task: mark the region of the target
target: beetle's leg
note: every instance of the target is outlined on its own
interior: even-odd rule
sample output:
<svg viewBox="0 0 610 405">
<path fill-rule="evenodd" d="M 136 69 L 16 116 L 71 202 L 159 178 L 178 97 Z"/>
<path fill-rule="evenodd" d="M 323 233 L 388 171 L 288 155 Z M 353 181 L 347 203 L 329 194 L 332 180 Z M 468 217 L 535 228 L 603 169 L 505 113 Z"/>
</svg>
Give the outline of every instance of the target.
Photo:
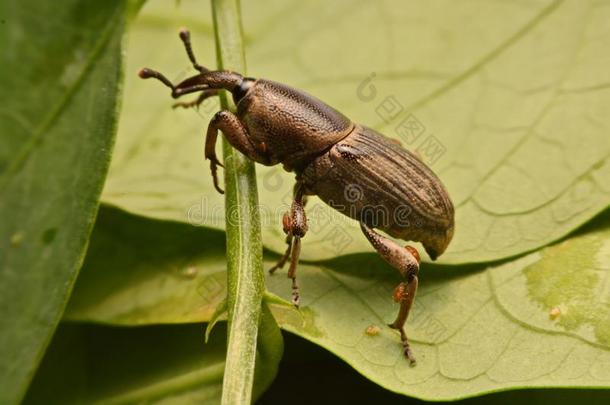
<svg viewBox="0 0 610 405">
<path fill-rule="evenodd" d="M 292 281 L 292 301 L 293 305 L 298 308 L 300 303 L 300 291 L 296 279 L 296 270 L 300 254 L 301 246 L 301 236 L 295 235 L 292 247 L 291 261 L 287 275 Z"/>
<path fill-rule="evenodd" d="M 400 303 L 400 307 L 398 315 L 395 321 L 389 326 L 400 331 L 404 354 L 408 358 L 413 366 L 416 361 L 410 347 L 404 326 L 415 297 L 418 285 L 418 277 L 420 258 L 418 252 L 413 247 L 409 246 L 402 247 L 393 241 L 384 237 L 368 227 L 365 223 L 361 222 L 361 229 L 369 241 L 383 259 L 399 271 L 406 281 L 399 284 L 394 291 L 394 300 Z"/>
<path fill-rule="evenodd" d="M 300 253 L 301 241 L 308 229 L 307 220 L 304 209 L 306 200 L 303 194 L 303 189 L 301 181 L 297 181 L 294 190 L 294 196 L 290 211 L 285 213 L 283 217 L 283 227 L 284 231 L 287 235 L 287 240 L 288 247 L 285 253 L 275 266 L 268 270 L 272 273 L 279 268 L 283 267 L 289 257 L 291 259 L 287 277 L 292 279 L 292 303 L 298 307 L 300 299 L 299 288 L 296 279 L 296 270 Z"/>
<path fill-rule="evenodd" d="M 395 289 L 393 296 L 395 302 L 400 303 L 399 312 L 395 321 L 389 325 L 391 328 L 399 330 L 403 347 L 404 354 L 413 366 L 417 362 L 410 347 L 404 326 L 415 298 L 418 286 L 418 276 L 415 274 L 410 274 L 407 278 L 407 282 L 400 283 Z"/>
<path fill-rule="evenodd" d="M 219 90 L 217 89 L 206 89 L 201 92 L 197 99 L 189 102 L 179 102 L 172 104 L 172 108 L 182 107 L 183 108 L 189 108 L 193 107 L 198 108 L 201 103 L 207 99 L 214 96 L 218 96 Z"/>
<path fill-rule="evenodd" d="M 283 230 L 286 235 L 286 240 L 287 248 L 285 252 L 275 265 L 269 269 L 269 274 L 274 274 L 276 270 L 283 268 L 285 264 L 290 256 L 292 248 L 293 239 L 292 228 L 292 219 L 293 215 L 291 206 L 291 210 L 284 213 L 282 221 Z M 294 189 L 293 198 L 296 198 L 297 192 L 301 193 L 300 196 L 302 209 L 304 209 L 307 202 L 307 196 L 303 195 L 302 191 L 300 182 L 296 182 Z M 303 212 L 303 218 L 305 215 Z M 307 225 L 305 222 L 305 228 Z"/>
<path fill-rule="evenodd" d="M 197 71 L 202 72 L 208 72 L 209 70 L 197 62 L 193 52 L 190 40 L 190 32 L 184 28 L 179 31 L 179 36 L 183 43 L 188 56 L 193 66 Z"/>
<path fill-rule="evenodd" d="M 274 274 L 276 270 L 282 268 L 285 264 L 290 256 L 291 251 L 292 247 L 293 236 L 291 230 L 291 223 L 292 221 L 290 211 L 286 211 L 283 216 L 283 230 L 286 235 L 287 248 L 285 252 L 275 265 L 269 269 L 269 274 Z"/>
<path fill-rule="evenodd" d="M 217 166 L 222 166 L 217 157 L 215 151 L 215 146 L 218 134 L 218 130 L 222 131 L 228 142 L 235 148 L 252 160 L 264 164 L 268 161 L 267 157 L 258 151 L 251 142 L 247 130 L 236 115 L 227 110 L 221 110 L 215 114 L 209 124 L 205 141 L 205 158 L 210 160 L 210 165 L 215 188 L 221 193 L 224 193 L 218 184 L 217 171 Z"/>
</svg>

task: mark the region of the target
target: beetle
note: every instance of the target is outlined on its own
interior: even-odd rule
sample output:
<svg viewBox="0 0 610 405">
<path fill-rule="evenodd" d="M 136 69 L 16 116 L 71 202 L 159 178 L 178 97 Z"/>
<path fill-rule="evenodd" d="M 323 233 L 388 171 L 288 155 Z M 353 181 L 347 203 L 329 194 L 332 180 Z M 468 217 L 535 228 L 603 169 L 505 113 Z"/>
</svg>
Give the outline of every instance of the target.
<svg viewBox="0 0 610 405">
<path fill-rule="evenodd" d="M 404 354 L 413 365 L 415 361 L 404 327 L 417 290 L 420 256 L 415 248 L 408 245 L 404 247 L 374 230 L 380 230 L 397 239 L 420 242 L 433 261 L 445 251 L 454 234 L 454 208 L 446 189 L 436 175 L 414 154 L 372 129 L 353 122 L 337 110 L 305 92 L 270 80 L 245 77 L 238 73 L 225 70 L 211 71 L 198 63 L 192 49 L 189 30 L 182 29 L 179 34 L 189 59 L 197 73 L 176 85 L 159 72 L 148 68 L 140 69 L 139 77 L 157 79 L 171 89 L 171 97 L 176 98 L 192 93 L 200 93 L 194 101 L 175 103 L 174 107 L 196 107 L 206 99 L 216 95 L 223 89 L 229 91 L 237 107 L 236 113 L 226 110 L 218 111 L 210 121 L 205 138 L 205 157 L 209 162 L 215 188 L 223 194 L 218 182 L 217 167 L 222 165 L 214 152 L 219 129 L 233 147 L 255 162 L 269 166 L 281 163 L 285 170 L 294 172 L 296 177 L 291 208 L 282 218 L 283 231 L 286 235 L 287 249 L 276 265 L 270 269 L 271 274 L 290 260 L 288 275 L 292 280 L 292 303 L 298 307 L 300 294 L 296 279 L 296 270 L 301 248 L 301 241 L 308 229 L 305 206 L 307 196 L 316 195 L 323 201 L 340 212 L 358 221 L 365 236 L 380 256 L 400 273 L 404 279 L 394 290 L 393 298 L 400 306 L 398 315 L 390 326 L 400 332 Z"/>
</svg>

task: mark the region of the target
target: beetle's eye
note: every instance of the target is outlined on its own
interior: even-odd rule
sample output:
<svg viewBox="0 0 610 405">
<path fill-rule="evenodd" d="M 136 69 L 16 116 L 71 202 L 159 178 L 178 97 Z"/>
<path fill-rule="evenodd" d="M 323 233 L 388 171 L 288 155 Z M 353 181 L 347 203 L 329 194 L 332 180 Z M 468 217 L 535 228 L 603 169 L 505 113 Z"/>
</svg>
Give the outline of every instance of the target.
<svg viewBox="0 0 610 405">
<path fill-rule="evenodd" d="M 249 78 L 244 78 L 240 85 L 234 88 L 232 92 L 233 99 L 235 104 L 237 104 L 246 94 L 250 88 L 251 88 L 255 81 L 255 79 Z"/>
</svg>

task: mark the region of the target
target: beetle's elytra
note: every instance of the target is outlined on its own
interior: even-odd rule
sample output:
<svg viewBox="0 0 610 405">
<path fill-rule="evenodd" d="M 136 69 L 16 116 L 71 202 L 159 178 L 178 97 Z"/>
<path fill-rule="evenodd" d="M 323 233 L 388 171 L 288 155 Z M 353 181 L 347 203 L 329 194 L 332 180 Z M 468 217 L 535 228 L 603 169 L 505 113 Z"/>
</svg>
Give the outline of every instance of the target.
<svg viewBox="0 0 610 405">
<path fill-rule="evenodd" d="M 193 108 L 222 89 L 230 91 L 237 108 L 236 114 L 226 110 L 217 112 L 208 126 L 205 142 L 205 157 L 210 160 L 214 186 L 222 193 L 217 180 L 217 166 L 221 165 L 214 151 L 219 129 L 231 145 L 253 161 L 266 165 L 282 164 L 286 170 L 297 173 L 291 210 L 283 215 L 283 226 L 288 246 L 286 252 L 270 272 L 282 267 L 290 259 L 288 277 L 292 279 L 293 303 L 298 306 L 299 290 L 296 281 L 296 271 L 302 240 L 307 231 L 307 221 L 304 209 L 307 195 L 316 195 L 335 209 L 360 222 L 363 233 L 383 259 L 399 271 L 405 280 L 396 287 L 393 296 L 400 305 L 398 316 L 390 326 L 400 331 L 404 353 L 411 363 L 416 363 L 403 328 L 417 290 L 420 258 L 416 249 L 410 246 L 402 247 L 374 230 L 379 229 L 396 238 L 421 242 L 432 261 L 445 251 L 454 233 L 454 209 L 447 192 L 437 177 L 418 157 L 372 129 L 354 123 L 338 111 L 305 92 L 269 80 L 249 78 L 230 71 L 211 71 L 197 63 L 192 50 L 188 30 L 181 30 L 180 35 L 193 66 L 199 73 L 175 85 L 159 72 L 145 68 L 138 72 L 141 78 L 157 78 L 172 90 L 172 97 L 177 98 L 189 93 L 200 93 L 195 101 L 174 105 Z"/>
</svg>

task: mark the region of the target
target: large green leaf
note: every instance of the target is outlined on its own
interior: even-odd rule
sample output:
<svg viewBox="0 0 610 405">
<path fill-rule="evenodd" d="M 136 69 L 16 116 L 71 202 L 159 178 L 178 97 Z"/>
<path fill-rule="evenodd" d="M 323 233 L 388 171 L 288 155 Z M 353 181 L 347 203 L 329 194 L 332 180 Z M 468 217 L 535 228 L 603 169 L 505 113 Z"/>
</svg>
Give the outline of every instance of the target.
<svg viewBox="0 0 610 405">
<path fill-rule="evenodd" d="M 448 0 L 428 2 L 381 1 L 373 2 L 340 1 L 328 2 L 272 1 L 244 3 L 244 26 L 247 42 L 248 74 L 285 82 L 313 93 L 356 120 L 401 140 L 405 147 L 417 150 L 447 184 L 457 209 L 455 239 L 442 261 L 458 263 L 499 259 L 532 250 L 564 236 L 610 204 L 610 140 L 606 118 L 610 113 L 610 55 L 606 50 L 610 35 L 606 27 L 610 12 L 607 2 L 582 0 L 550 1 L 459 2 Z M 213 189 L 207 165 L 203 165 L 203 134 L 211 114 L 219 107 L 211 100 L 198 111 L 172 111 L 167 90 L 128 76 L 126 94 L 117 153 L 103 199 L 137 214 L 221 228 L 225 225 L 222 198 Z M 150 1 L 135 26 L 129 49 L 129 71 L 145 66 L 157 67 L 176 80 L 193 73 L 175 34 L 180 25 L 192 27 L 196 51 L 206 63 L 214 59 L 210 17 L 202 15 L 196 1 L 182 1 L 179 8 L 162 1 Z M 312 225 L 301 252 L 306 259 L 326 259 L 342 254 L 372 250 L 353 222 L 339 215 L 314 198 L 307 209 Z M 293 176 L 278 167 L 259 169 L 264 244 L 278 253 L 284 249 L 280 217 L 288 207 Z"/>
<path fill-rule="evenodd" d="M 206 345 L 201 344 L 203 325 L 156 326 L 137 328 L 118 328 L 66 323 L 60 326 L 25 399 L 24 404 L 179 404 L 191 403 L 216 404 L 220 402 L 224 361 L 224 327 L 219 327 Z M 387 403 L 405 400 L 364 380 L 326 351 L 295 337 L 289 336 L 290 352 L 284 367 L 285 372 L 260 399 L 262 404 L 285 403 L 287 397 L 295 405 L 311 403 L 316 398 L 323 403 L 343 403 L 347 401 Z M 537 392 L 517 391 L 475 398 L 465 403 L 471 405 L 490 403 L 503 404 L 517 403 L 532 405 L 548 403 L 570 404 L 574 401 L 583 401 L 590 405 L 607 403 L 604 392 L 588 390 L 541 390 Z M 337 384 L 352 384 L 349 390 L 337 390 Z M 299 369 L 299 383 L 295 385 L 293 369 Z M 320 366 L 331 378 L 320 379 Z M 411 399 L 407 404 L 422 404 L 419 400 Z M 256 398 L 262 392 L 258 388 Z"/>
<path fill-rule="evenodd" d="M 113 143 L 116 124 L 117 100 L 122 69 L 121 44 L 128 7 L 125 1 L 90 2 L 77 0 L 50 2 L 31 0 L 9 1 L 0 4 L 0 66 L 0 98 L 3 102 L 0 115 L 0 403 L 17 403 L 22 396 L 61 316 L 83 258 L 96 213 Z"/>
<path fill-rule="evenodd" d="M 226 295 L 225 234 L 219 231 L 207 231 L 177 223 L 152 221 L 133 216 L 127 216 L 114 209 L 101 208 L 95 230 L 91 238 L 89 250 L 75 289 L 71 297 L 67 313 L 70 318 L 88 321 L 93 321 L 106 319 L 116 324 L 133 325 L 143 325 L 157 323 L 185 323 L 211 319 L 216 306 Z M 182 302 L 198 303 L 196 309 L 190 306 L 181 308 Z"/>
<path fill-rule="evenodd" d="M 25 400 L 25 404 L 89 404 L 93 403 L 116 404 L 151 403 L 157 404 L 220 403 L 224 362 L 225 339 L 221 333 L 215 334 L 207 345 L 202 344 L 203 325 L 158 326 L 141 328 L 114 328 L 85 325 L 64 324 L 60 326 L 36 376 Z"/>
<path fill-rule="evenodd" d="M 373 254 L 356 254 L 317 264 L 301 264 L 298 273 L 303 306 L 299 312 L 289 306 L 271 305 L 280 327 L 306 338 L 333 352 L 374 382 L 393 391 L 428 399 L 452 399 L 505 389 L 531 387 L 607 387 L 610 383 L 610 331 L 608 316 L 610 260 L 610 217 L 609 213 L 595 220 L 597 226 L 558 244 L 512 261 L 490 267 L 478 266 L 456 267 L 423 264 L 421 272 L 421 283 L 413 313 L 406 326 L 419 362 L 413 369 L 403 357 L 397 333 L 384 325 L 392 321 L 398 309 L 391 299 L 393 287 L 400 281 L 398 274 Z M 68 319 L 129 325 L 134 324 L 206 320 L 225 294 L 223 271 L 217 260 L 222 251 L 223 234 L 176 223 L 154 221 L 104 209 L 92 240 L 91 248 L 66 315 Z M 283 274 L 267 276 L 266 283 L 271 292 L 282 298 L 290 298 L 290 282 Z M 374 337 L 364 332 L 370 326 L 378 327 L 379 331 Z M 193 251 L 192 246 L 208 246 L 200 252 Z"/>
<path fill-rule="evenodd" d="M 308 405 L 312 403 L 337 404 L 390 404 L 413 405 L 431 405 L 428 401 L 404 396 L 384 389 L 367 380 L 348 365 L 339 361 L 329 352 L 295 335 L 285 334 L 286 349 L 278 377 L 261 398 L 261 404 L 283 404 L 289 396 L 292 405 Z M 589 405 L 606 405 L 610 396 L 609 390 L 573 388 L 574 389 L 532 389 L 497 392 L 453 402 L 435 402 L 439 405 L 510 405 L 514 404 L 525 405 L 571 405 L 575 403 L 583 403 Z M 299 371 L 298 384 L 294 383 L 295 379 L 294 374 L 295 369 Z"/>
<path fill-rule="evenodd" d="M 187 403 L 220 404 L 226 352 L 226 329 L 223 325 L 215 331 L 207 343 L 203 343 L 204 324 L 142 327 L 138 328 L 118 328 L 66 323 L 61 325 L 51 344 L 24 402 L 28 404 L 81 404 L 85 403 L 122 404 L 144 403 L 165 404 L 182 404 Z M 259 352 L 253 397 L 258 398 L 271 383 L 277 371 L 277 360 Z M 265 332 L 265 325 L 260 329 Z"/>
</svg>

